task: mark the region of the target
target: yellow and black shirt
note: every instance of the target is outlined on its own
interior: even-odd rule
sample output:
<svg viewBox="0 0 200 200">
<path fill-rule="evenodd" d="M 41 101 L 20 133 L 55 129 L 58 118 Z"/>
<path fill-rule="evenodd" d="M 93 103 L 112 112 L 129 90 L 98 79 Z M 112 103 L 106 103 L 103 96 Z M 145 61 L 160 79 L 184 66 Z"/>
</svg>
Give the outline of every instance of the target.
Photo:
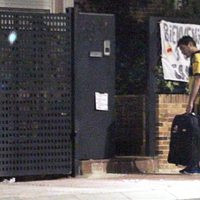
<svg viewBox="0 0 200 200">
<path fill-rule="evenodd" d="M 191 57 L 191 62 L 190 73 L 189 75 L 191 76 L 200 75 L 200 51 L 196 51 L 198 52 L 193 53 Z"/>
<path fill-rule="evenodd" d="M 194 79 L 194 76 L 199 75 L 200 75 L 200 51 L 196 51 L 198 52 L 193 53 L 191 57 L 191 65 L 189 69 L 189 92 L 191 92 L 192 87 Z M 195 112 L 199 113 L 199 110 L 200 100 L 199 96 L 198 96 L 195 102 Z"/>
</svg>

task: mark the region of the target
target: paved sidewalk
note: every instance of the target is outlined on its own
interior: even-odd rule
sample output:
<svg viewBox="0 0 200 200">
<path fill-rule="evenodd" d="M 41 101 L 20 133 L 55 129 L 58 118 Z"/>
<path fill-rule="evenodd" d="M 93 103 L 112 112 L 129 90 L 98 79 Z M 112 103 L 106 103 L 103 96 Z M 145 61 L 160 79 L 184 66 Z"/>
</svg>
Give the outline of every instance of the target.
<svg viewBox="0 0 200 200">
<path fill-rule="evenodd" d="M 88 177 L 62 178 L 51 180 L 45 180 L 12 182 L 6 181 L 0 183 L 0 200 L 49 200 L 147 200 L 169 200 L 196 199 L 200 199 L 200 175 L 180 175 L 154 174 L 150 175 L 136 174 L 126 175 L 106 174 L 100 174 Z"/>
</svg>

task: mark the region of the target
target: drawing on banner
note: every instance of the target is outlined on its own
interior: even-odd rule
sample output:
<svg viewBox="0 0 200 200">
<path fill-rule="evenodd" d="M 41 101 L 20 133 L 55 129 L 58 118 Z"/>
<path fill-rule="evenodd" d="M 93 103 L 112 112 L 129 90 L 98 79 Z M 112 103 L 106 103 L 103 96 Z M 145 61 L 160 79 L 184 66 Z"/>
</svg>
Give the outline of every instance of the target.
<svg viewBox="0 0 200 200">
<path fill-rule="evenodd" d="M 160 23 L 160 27 L 161 45 L 162 49 L 161 56 L 161 60 L 163 69 L 164 77 L 165 80 L 170 80 L 177 81 L 188 82 L 188 75 L 190 63 L 190 60 L 183 55 L 177 47 L 177 43 L 180 38 L 185 35 L 189 35 L 195 39 L 198 48 L 200 48 L 200 25 L 192 24 L 176 23 L 163 20 L 161 20 Z"/>
</svg>

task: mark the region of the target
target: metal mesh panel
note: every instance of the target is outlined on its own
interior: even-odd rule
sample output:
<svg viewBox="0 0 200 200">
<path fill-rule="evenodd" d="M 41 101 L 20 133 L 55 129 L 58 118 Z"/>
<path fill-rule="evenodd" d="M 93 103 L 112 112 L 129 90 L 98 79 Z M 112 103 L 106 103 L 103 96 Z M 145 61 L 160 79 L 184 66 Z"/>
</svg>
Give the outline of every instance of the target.
<svg viewBox="0 0 200 200">
<path fill-rule="evenodd" d="M 47 174 L 67 174 L 71 173 L 71 153 L 72 149 L 71 138 L 71 22 L 70 13 L 64 14 L 41 14 L 19 13 L 0 13 L 0 176 L 34 175 Z M 8 34 L 14 30 L 17 32 L 17 41 L 12 45 L 8 43 Z"/>
</svg>

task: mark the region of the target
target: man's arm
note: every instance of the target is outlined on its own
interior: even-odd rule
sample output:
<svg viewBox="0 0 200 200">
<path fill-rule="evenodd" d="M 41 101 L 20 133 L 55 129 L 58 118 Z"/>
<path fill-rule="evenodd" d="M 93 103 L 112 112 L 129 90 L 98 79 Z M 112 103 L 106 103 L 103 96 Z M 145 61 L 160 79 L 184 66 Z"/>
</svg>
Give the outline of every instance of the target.
<svg viewBox="0 0 200 200">
<path fill-rule="evenodd" d="M 192 112 L 196 97 L 197 97 L 199 89 L 200 89 L 200 75 L 195 75 L 194 77 L 194 81 L 193 83 L 191 92 L 189 96 L 189 100 L 188 104 L 186 108 L 186 113 L 190 113 Z"/>
</svg>

